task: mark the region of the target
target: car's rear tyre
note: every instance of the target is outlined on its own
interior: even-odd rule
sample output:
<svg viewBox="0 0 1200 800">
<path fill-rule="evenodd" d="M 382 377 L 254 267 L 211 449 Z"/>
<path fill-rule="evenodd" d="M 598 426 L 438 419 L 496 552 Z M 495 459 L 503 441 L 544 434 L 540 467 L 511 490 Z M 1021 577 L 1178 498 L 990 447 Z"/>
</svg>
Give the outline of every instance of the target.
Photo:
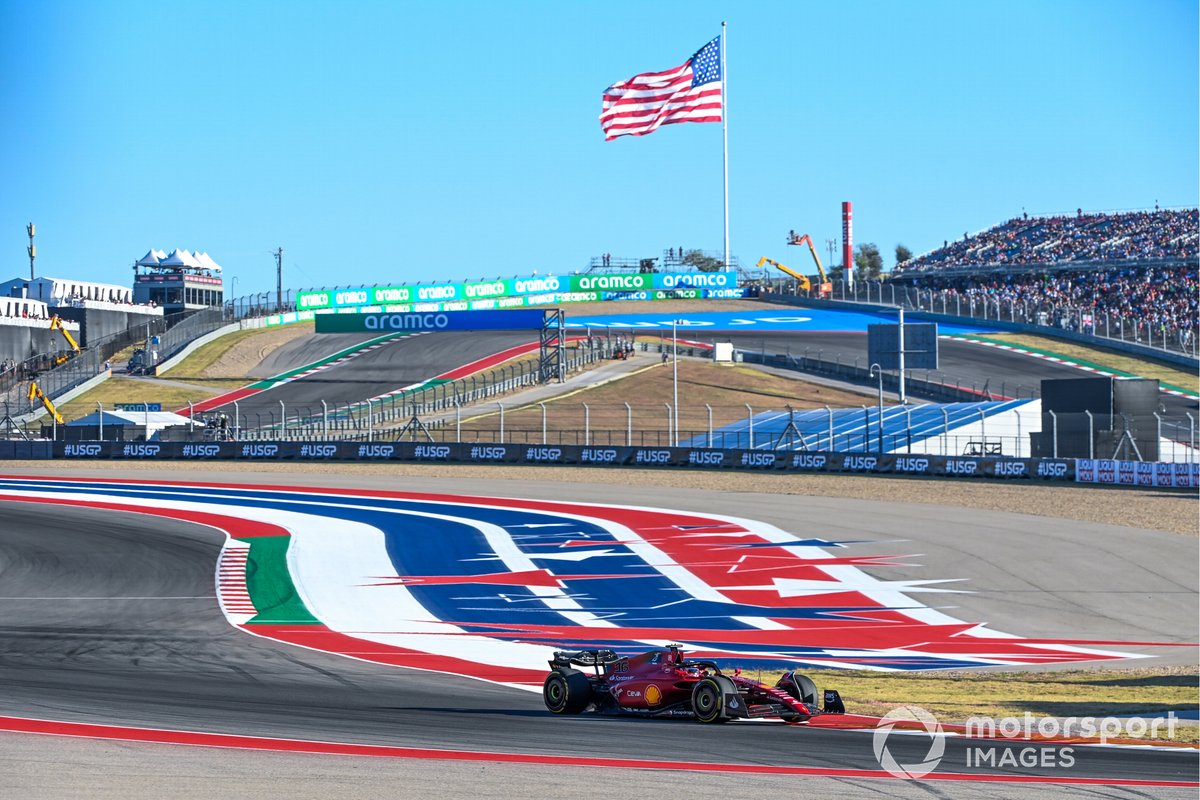
<svg viewBox="0 0 1200 800">
<path fill-rule="evenodd" d="M 591 702 L 591 687 L 586 675 L 575 670 L 562 672 L 556 670 L 550 673 L 544 681 L 543 697 L 546 708 L 553 713 L 568 715 L 581 714 Z"/>
<path fill-rule="evenodd" d="M 719 683 L 711 678 L 703 678 L 694 687 L 692 695 L 692 708 L 697 720 L 703 723 L 722 723 L 728 720 L 725 712 L 723 692 Z"/>
</svg>

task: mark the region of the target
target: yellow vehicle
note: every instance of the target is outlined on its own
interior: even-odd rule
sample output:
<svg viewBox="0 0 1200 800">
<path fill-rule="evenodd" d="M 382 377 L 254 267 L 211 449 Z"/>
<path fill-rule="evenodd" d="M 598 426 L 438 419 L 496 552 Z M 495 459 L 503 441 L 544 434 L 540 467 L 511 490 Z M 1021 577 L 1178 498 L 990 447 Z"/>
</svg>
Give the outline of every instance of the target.
<svg viewBox="0 0 1200 800">
<path fill-rule="evenodd" d="M 760 268 L 765 264 L 769 264 L 797 280 L 800 288 L 807 292 L 811 290 L 811 283 L 807 277 L 775 261 L 764 256 L 760 258 L 756 266 Z"/>
<path fill-rule="evenodd" d="M 64 424 L 65 420 L 48 397 L 40 389 L 35 382 L 31 382 L 28 394 L 28 399 L 31 403 L 36 400 L 40 401 L 47 411 L 55 420 L 59 424 Z"/>
<path fill-rule="evenodd" d="M 67 341 L 73 352 L 72 354 L 61 353 L 55 357 L 54 362 L 55 366 L 60 365 L 81 352 L 81 348 L 75 339 L 66 328 L 58 315 L 54 315 L 50 321 L 50 330 L 58 330 Z"/>
<path fill-rule="evenodd" d="M 821 263 L 818 255 L 810 236 L 806 234 L 798 236 L 794 230 L 789 232 L 788 245 L 797 245 L 807 244 L 819 274 L 821 283 L 819 289 L 820 295 L 827 295 L 832 293 L 832 285 Z"/>
</svg>

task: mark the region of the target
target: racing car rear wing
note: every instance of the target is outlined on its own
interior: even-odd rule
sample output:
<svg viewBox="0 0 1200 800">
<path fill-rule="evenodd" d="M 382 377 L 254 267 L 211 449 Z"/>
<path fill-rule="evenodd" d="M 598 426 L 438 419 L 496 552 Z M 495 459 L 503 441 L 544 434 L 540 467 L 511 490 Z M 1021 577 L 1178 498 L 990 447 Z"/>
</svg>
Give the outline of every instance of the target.
<svg viewBox="0 0 1200 800">
<path fill-rule="evenodd" d="M 566 651 L 554 651 L 552 665 L 565 666 L 601 666 L 618 661 L 620 657 L 615 651 L 608 649 L 596 649 L 592 650 Z"/>
</svg>

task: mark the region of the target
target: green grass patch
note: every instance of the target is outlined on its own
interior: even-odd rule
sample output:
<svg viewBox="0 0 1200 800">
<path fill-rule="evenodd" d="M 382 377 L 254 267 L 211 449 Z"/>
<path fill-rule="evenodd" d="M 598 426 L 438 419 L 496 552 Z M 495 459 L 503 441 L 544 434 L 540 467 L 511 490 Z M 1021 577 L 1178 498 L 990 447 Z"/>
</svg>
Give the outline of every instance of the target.
<svg viewBox="0 0 1200 800">
<path fill-rule="evenodd" d="M 838 689 L 849 712 L 879 716 L 900 705 L 917 705 L 933 713 L 940 721 L 960 723 L 971 717 L 1020 717 L 1027 711 L 1034 717 L 1101 717 L 1137 714 L 1150 717 L 1167 716 L 1168 712 L 1194 712 L 1200 702 L 1200 674 L 1195 666 L 1174 668 L 1135 668 L 1119 670 L 1078 670 L 1039 672 L 964 672 L 886 673 L 867 671 L 825 670 L 803 670 L 822 688 Z M 1177 723 L 1171 741 L 1196 743 L 1200 738 L 1197 724 Z M 773 685 L 783 670 L 745 673 L 749 677 Z"/>
<path fill-rule="evenodd" d="M 199 402 L 225 390 L 215 385 L 212 390 L 197 388 L 193 389 L 162 383 L 123 377 L 112 377 L 94 388 L 59 406 L 59 410 L 67 421 L 77 419 L 96 411 L 98 402 L 111 412 L 117 403 L 160 403 L 164 411 L 173 411 L 187 406 L 188 401 Z M 240 386 L 242 382 L 235 382 L 235 386 Z"/>
<path fill-rule="evenodd" d="M 270 329 L 245 329 L 224 335 L 198 348 L 179 364 L 164 373 L 160 376 L 183 380 L 194 380 L 193 376 L 203 375 L 206 370 L 219 361 L 234 347 L 241 342 L 259 335 L 270 332 Z M 311 326 L 314 323 L 297 323 Z M 237 385 L 245 385 L 245 380 Z"/>
</svg>

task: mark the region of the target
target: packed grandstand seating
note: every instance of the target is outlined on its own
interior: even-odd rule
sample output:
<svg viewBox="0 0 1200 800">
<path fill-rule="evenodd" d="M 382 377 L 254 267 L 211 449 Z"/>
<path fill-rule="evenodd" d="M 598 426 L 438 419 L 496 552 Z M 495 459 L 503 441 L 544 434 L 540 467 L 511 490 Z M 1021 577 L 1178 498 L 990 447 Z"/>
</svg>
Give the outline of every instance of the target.
<svg viewBox="0 0 1200 800">
<path fill-rule="evenodd" d="M 1070 262 L 1181 259 L 1195 260 L 1200 252 L 1200 213 L 1197 209 L 1161 210 L 1127 213 L 1077 213 L 1073 215 L 1045 217 L 1020 216 L 974 236 L 968 236 L 897 266 L 893 278 L 912 277 L 943 269 L 969 267 L 993 268 L 1008 265 L 1036 265 Z"/>
<path fill-rule="evenodd" d="M 1028 311 L 1071 308 L 1078 310 L 1068 327 L 1084 328 L 1080 315 L 1087 312 L 1097 318 L 1107 315 L 1136 320 L 1138 329 L 1157 332 L 1166 329 L 1194 334 L 1200 309 L 1200 285 L 1196 264 L 1178 267 L 1137 267 L 1103 270 L 1059 270 L 1043 273 L 995 274 L 958 277 L 927 277 L 920 282 L 919 289 L 936 292 L 940 304 L 944 298 L 952 306 L 958 296 L 967 301 L 998 303 L 1006 310 L 1011 304 Z"/>
</svg>

